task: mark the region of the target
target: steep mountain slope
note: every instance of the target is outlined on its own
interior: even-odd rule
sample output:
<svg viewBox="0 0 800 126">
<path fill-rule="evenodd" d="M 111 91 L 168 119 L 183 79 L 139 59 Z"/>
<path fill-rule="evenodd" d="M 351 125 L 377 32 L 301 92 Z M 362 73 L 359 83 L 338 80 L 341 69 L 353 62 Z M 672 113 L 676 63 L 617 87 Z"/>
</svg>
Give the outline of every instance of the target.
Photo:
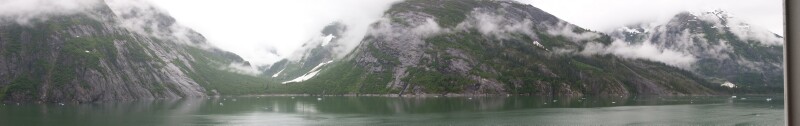
<svg viewBox="0 0 800 126">
<path fill-rule="evenodd" d="M 338 22 L 334 22 L 323 28 L 320 32 L 320 36 L 312 38 L 308 41 L 296 52 L 299 56 L 288 59 L 282 60 L 273 64 L 269 68 L 264 71 L 264 75 L 268 75 L 267 77 L 280 81 L 284 83 L 304 81 L 305 80 L 316 75 L 313 71 L 319 70 L 318 69 L 336 58 L 335 54 L 335 49 L 341 46 L 341 39 L 344 33 L 347 32 L 347 26 Z"/>
<path fill-rule="evenodd" d="M 662 49 L 667 49 L 685 53 L 697 58 L 697 62 L 687 69 L 718 83 L 730 82 L 738 87 L 739 92 L 775 93 L 783 91 L 783 38 L 766 30 L 751 26 L 739 20 L 720 10 L 711 12 L 697 13 L 684 12 L 676 15 L 665 24 L 635 25 L 617 30 L 611 34 L 616 38 L 621 38 L 627 42 L 635 44 L 650 43 Z"/>
<path fill-rule="evenodd" d="M 234 72 L 231 64 L 247 64 L 241 58 L 232 53 L 219 50 L 209 46 L 203 36 L 187 28 L 179 27 L 172 18 L 151 6 L 133 6 L 116 5 L 111 2 L 102 1 L 92 8 L 85 11 L 67 14 L 49 14 L 25 23 L 15 22 L 12 17 L 5 17 L 0 24 L 0 98 L 4 101 L 80 102 L 166 98 L 195 97 L 224 94 L 235 94 L 243 92 L 254 93 L 261 91 L 266 80 Z"/>
<path fill-rule="evenodd" d="M 609 44 L 613 41 L 610 36 L 575 26 L 532 6 L 509 1 L 423 0 L 409 0 L 394 5 L 385 14 L 385 19 L 373 24 L 368 34 L 357 48 L 344 58 L 321 63 L 306 63 L 305 66 L 319 66 L 305 74 L 316 75 L 307 80 L 268 85 L 268 93 L 350 94 L 444 94 L 449 93 L 472 94 L 504 94 L 559 95 L 579 96 L 584 95 L 703 95 L 718 94 L 721 87 L 696 76 L 692 73 L 666 64 L 647 60 L 621 58 L 610 55 L 578 55 L 573 52 L 583 49 L 588 42 Z"/>
</svg>

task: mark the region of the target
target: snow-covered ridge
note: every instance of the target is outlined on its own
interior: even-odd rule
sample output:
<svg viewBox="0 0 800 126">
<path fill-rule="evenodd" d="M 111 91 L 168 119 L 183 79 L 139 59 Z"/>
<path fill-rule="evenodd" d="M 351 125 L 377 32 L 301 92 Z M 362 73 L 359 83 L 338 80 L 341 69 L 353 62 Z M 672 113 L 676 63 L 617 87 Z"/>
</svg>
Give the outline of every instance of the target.
<svg viewBox="0 0 800 126">
<path fill-rule="evenodd" d="M 289 81 L 282 82 L 282 84 L 293 83 L 298 82 L 302 82 L 312 78 L 317 75 L 320 71 L 320 68 L 323 66 L 333 62 L 332 59 L 331 61 L 323 62 L 316 66 L 307 73 L 302 76 L 301 76 Z"/>
<path fill-rule="evenodd" d="M 761 44 L 769 46 L 772 45 L 783 45 L 783 39 L 777 36 L 772 32 L 766 29 L 758 27 L 752 27 L 742 19 L 734 18 L 734 16 L 722 10 L 714 10 L 714 11 L 698 13 L 690 13 L 700 20 L 708 22 L 713 23 L 712 28 L 716 28 L 720 31 L 729 31 L 734 34 L 740 39 L 745 40 L 753 40 L 757 41 Z"/>
<path fill-rule="evenodd" d="M 628 33 L 634 33 L 639 34 L 637 33 L 642 33 L 642 32 L 636 29 L 627 27 L 623 27 L 621 30 Z"/>
</svg>

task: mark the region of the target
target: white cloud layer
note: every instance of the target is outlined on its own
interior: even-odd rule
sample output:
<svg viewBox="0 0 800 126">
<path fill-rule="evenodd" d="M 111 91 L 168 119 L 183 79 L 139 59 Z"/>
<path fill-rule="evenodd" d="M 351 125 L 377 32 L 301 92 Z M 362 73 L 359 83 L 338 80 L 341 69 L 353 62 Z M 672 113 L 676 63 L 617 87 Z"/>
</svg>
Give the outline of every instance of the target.
<svg viewBox="0 0 800 126">
<path fill-rule="evenodd" d="M 694 55 L 687 53 L 674 50 L 666 49 L 660 49 L 659 46 L 653 44 L 649 42 L 638 44 L 630 44 L 619 40 L 611 43 L 610 45 L 606 46 L 600 43 L 592 42 L 585 45 L 584 49 L 578 54 L 587 55 L 598 55 L 613 54 L 624 58 L 641 59 L 649 60 L 653 61 L 660 62 L 673 66 L 686 69 L 691 69 L 693 64 L 698 60 Z"/>
<path fill-rule="evenodd" d="M 211 43 L 225 50 L 233 52 L 241 56 L 255 65 L 269 64 L 289 56 L 304 43 L 313 38 L 318 37 L 323 27 L 333 22 L 338 21 L 348 26 L 348 32 L 340 41 L 347 43 L 358 43 L 365 34 L 370 24 L 380 19 L 384 12 L 395 0 L 227 0 L 223 1 L 217 0 L 151 0 L 155 3 L 166 10 L 182 24 L 190 27 L 201 33 L 209 39 Z M 354 48 L 356 44 L 345 44 L 346 48 Z M 279 56 L 271 54 L 272 49 L 276 49 Z"/>
<path fill-rule="evenodd" d="M 0 0 L 0 17 L 6 19 L 12 19 L 10 20 L 2 20 L 5 21 L 14 21 L 19 23 L 24 24 L 33 19 L 41 18 L 43 14 L 69 14 L 77 12 L 84 11 L 90 9 L 100 2 L 102 0 Z"/>
<path fill-rule="evenodd" d="M 318 37 L 322 27 L 335 21 L 343 22 L 348 28 L 347 35 L 340 40 L 347 44 L 347 48 L 353 48 L 367 32 L 369 25 L 381 19 L 383 13 L 395 0 L 281 0 L 277 1 L 235 0 L 220 1 L 216 0 L 149 0 L 168 12 L 180 23 L 200 32 L 213 44 L 223 49 L 238 54 L 255 65 L 268 64 L 288 56 L 311 38 Z M 750 29 L 754 30 L 768 30 L 780 35 L 783 35 L 782 6 L 781 0 L 645 0 L 518 0 L 524 3 L 529 3 L 571 23 L 594 30 L 609 31 L 627 24 L 642 22 L 663 22 L 680 11 L 708 11 L 718 9 L 726 10 L 742 21 L 748 23 L 753 27 L 766 27 L 766 29 Z M 88 9 L 102 0 L 0 0 L 0 17 L 13 17 L 13 21 L 24 23 L 43 14 L 68 14 Z M 747 32 L 735 33 L 748 38 L 774 38 L 764 34 L 751 34 Z M 655 52 L 645 52 L 640 54 L 649 54 L 680 57 L 681 55 L 662 50 Z M 481 24 L 482 33 L 503 32 L 494 30 L 499 26 Z M 612 45 L 605 48 L 617 48 L 624 50 L 630 46 L 648 47 L 645 45 Z M 678 58 L 668 61 L 689 62 L 690 58 Z M 428 29 L 418 30 L 438 32 L 432 24 Z M 623 52 L 621 51 L 605 51 L 605 53 Z M 519 25 L 526 26 L 526 22 L 522 21 Z M 484 20 L 483 22 L 498 22 L 491 20 Z M 481 19 L 492 19 L 490 16 Z M 556 31 L 548 31 L 552 33 L 560 33 Z M 628 51 L 637 52 L 633 49 Z"/>
<path fill-rule="evenodd" d="M 770 31 L 782 36 L 784 31 L 783 12 L 783 4 L 781 0 L 517 0 L 521 2 L 530 4 L 569 22 L 585 28 L 600 31 L 610 31 L 628 24 L 644 22 L 664 22 L 679 12 L 684 11 L 697 12 L 712 11 L 718 9 L 725 10 L 735 15 L 742 20 L 758 27 L 764 27 Z"/>
</svg>

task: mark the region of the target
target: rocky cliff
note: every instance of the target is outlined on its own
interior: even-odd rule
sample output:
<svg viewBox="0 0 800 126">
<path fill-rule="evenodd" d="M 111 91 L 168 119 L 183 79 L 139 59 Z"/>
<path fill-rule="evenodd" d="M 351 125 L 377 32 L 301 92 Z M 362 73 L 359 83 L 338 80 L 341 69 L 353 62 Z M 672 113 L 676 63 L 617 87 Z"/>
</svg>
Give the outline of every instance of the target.
<svg viewBox="0 0 800 126">
<path fill-rule="evenodd" d="M 614 41 L 611 36 L 605 34 L 584 29 L 564 21 L 533 6 L 510 1 L 409 0 L 393 5 L 385 14 L 384 19 L 373 24 L 368 34 L 357 48 L 343 58 L 330 60 L 330 62 L 305 64 L 314 68 L 309 71 L 302 71 L 301 81 L 285 81 L 285 83 L 270 85 L 269 93 L 354 94 L 492 94 L 566 95 L 572 96 L 591 95 L 710 95 L 724 93 L 718 91 L 721 87 L 706 80 L 689 71 L 664 63 L 641 59 L 623 58 L 608 54 L 587 55 L 581 54 L 588 44 L 595 43 L 608 45 Z"/>
<path fill-rule="evenodd" d="M 696 13 L 684 12 L 676 15 L 666 23 L 660 24 L 639 24 L 622 28 L 611 33 L 615 37 L 632 44 L 651 44 L 660 49 L 672 50 L 696 58 L 696 62 L 685 68 L 716 83 L 723 83 L 728 82 L 736 86 L 735 90 L 739 92 L 762 93 L 778 93 L 783 91 L 783 45 L 784 41 L 782 37 L 759 27 L 752 26 L 722 10 L 716 10 L 708 12 Z"/>
<path fill-rule="evenodd" d="M 222 92 L 234 94 L 239 91 L 231 91 L 223 88 L 241 86 L 258 87 L 266 81 L 235 72 L 231 65 L 247 65 L 245 61 L 234 54 L 216 49 L 208 45 L 202 35 L 175 23 L 174 19 L 151 6 L 137 6 L 115 5 L 110 2 L 102 1 L 87 10 L 66 14 L 46 14 L 25 22 L 14 21 L 12 17 L 5 17 L 0 24 L 0 98 L 4 101 L 80 102 L 191 97 L 205 97 L 211 95 L 218 95 Z M 236 79 L 240 81 L 218 82 Z"/>
</svg>

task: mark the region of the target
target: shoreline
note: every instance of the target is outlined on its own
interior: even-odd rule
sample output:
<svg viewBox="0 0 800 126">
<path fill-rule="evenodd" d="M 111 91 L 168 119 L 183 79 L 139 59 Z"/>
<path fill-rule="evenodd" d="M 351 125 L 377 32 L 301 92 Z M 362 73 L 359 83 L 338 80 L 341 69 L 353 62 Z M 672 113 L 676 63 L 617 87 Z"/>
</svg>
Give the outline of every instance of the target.
<svg viewBox="0 0 800 126">
<path fill-rule="evenodd" d="M 713 95 L 610 95 L 594 96 L 580 95 L 576 96 L 564 95 L 529 95 L 521 94 L 523 95 L 505 94 L 407 94 L 403 95 L 395 94 L 330 94 L 326 95 L 314 94 L 251 94 L 247 95 L 234 95 L 212 96 L 213 97 L 270 97 L 293 96 L 320 96 L 324 97 L 331 96 L 337 96 L 360 97 L 362 96 L 367 97 L 482 97 L 505 96 L 533 96 L 560 97 L 691 97 L 698 96 L 696 97 L 717 96 L 783 96 L 783 94 L 735 94 Z"/>
</svg>

